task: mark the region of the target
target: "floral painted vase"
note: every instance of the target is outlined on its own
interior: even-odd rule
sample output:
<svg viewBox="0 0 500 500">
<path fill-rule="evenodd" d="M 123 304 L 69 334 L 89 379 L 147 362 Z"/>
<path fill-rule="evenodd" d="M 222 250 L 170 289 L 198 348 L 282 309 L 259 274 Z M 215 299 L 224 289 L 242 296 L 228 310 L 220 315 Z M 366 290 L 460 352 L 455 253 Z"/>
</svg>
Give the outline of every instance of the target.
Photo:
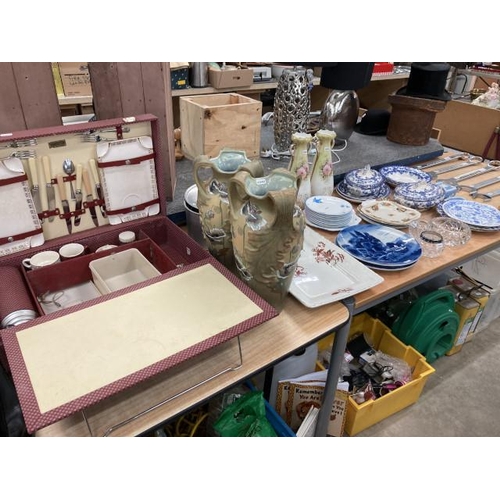
<svg viewBox="0 0 500 500">
<path fill-rule="evenodd" d="M 247 158 L 245 152 L 227 149 L 223 149 L 217 157 L 211 159 L 205 155 L 198 156 L 194 161 L 194 178 L 198 189 L 197 206 L 199 213 L 201 229 L 209 251 L 215 258 L 229 269 L 235 271 L 229 215 L 229 204 L 227 183 L 232 176 L 241 170 L 245 171 L 256 177 L 264 175 L 263 164 L 258 160 L 252 161 Z"/>
<path fill-rule="evenodd" d="M 240 171 L 231 178 L 229 182 L 230 216 L 235 263 L 240 277 L 253 290 L 279 311 L 283 308 L 285 298 L 290 288 L 299 257 L 302 249 L 305 224 L 304 212 L 296 203 L 299 181 L 293 173 L 283 168 L 276 168 L 267 177 L 254 178 L 248 171 Z"/>
<path fill-rule="evenodd" d="M 314 135 L 317 141 L 316 150 L 316 155 L 313 164 L 311 178 L 311 196 L 331 196 L 334 191 L 334 176 L 332 154 L 332 149 L 335 141 L 336 135 L 335 131 L 321 129 Z"/>
<path fill-rule="evenodd" d="M 310 149 L 313 138 L 311 134 L 300 132 L 292 134 L 292 147 L 291 145 L 292 156 L 288 168 L 300 181 L 297 193 L 297 203 L 300 208 L 304 209 L 306 200 L 311 196 L 311 170 L 308 158 L 309 149 Z"/>
</svg>

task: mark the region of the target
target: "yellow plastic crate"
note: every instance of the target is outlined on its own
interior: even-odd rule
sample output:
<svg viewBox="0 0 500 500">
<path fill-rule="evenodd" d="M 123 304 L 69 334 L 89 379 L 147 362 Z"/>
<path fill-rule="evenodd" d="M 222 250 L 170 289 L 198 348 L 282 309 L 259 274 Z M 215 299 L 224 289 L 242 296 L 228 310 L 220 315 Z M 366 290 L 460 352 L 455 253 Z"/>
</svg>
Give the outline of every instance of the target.
<svg viewBox="0 0 500 500">
<path fill-rule="evenodd" d="M 435 372 L 434 368 L 427 363 L 425 357 L 413 348 L 404 344 L 392 334 L 390 329 L 378 319 L 374 319 L 365 312 L 354 317 L 350 328 L 349 339 L 362 330 L 367 335 L 375 348 L 387 354 L 404 360 L 412 368 L 412 381 L 397 389 L 377 399 L 358 404 L 350 396 L 348 400 L 345 427 L 345 432 L 351 436 L 355 435 L 395 413 L 416 402 L 420 397 L 428 376 Z M 330 350 L 335 335 L 331 334 L 318 342 L 318 351 Z"/>
<path fill-rule="evenodd" d="M 387 354 L 404 360 L 412 368 L 412 380 L 403 386 L 377 399 L 358 404 L 350 396 L 348 400 L 345 432 L 351 436 L 355 435 L 414 403 L 419 399 L 428 377 L 436 370 L 426 362 L 425 357 L 413 348 L 404 344 L 392 334 L 389 328 L 379 320 L 373 318 L 365 313 L 354 316 L 350 331 L 350 337 L 361 331 L 365 332 L 373 344 L 374 348 Z"/>
</svg>

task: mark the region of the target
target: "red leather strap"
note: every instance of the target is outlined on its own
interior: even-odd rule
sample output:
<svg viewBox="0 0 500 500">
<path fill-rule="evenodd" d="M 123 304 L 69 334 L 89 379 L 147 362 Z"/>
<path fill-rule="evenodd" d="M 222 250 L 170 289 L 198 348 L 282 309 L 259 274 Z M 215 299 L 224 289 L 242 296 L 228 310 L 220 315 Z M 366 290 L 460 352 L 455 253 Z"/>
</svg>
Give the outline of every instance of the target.
<svg viewBox="0 0 500 500">
<path fill-rule="evenodd" d="M 147 155 L 139 157 L 123 160 L 108 162 L 97 162 L 99 168 L 120 167 L 130 165 L 135 165 L 147 160 L 154 159 L 155 155 L 152 153 Z"/>
<path fill-rule="evenodd" d="M 106 210 L 107 215 L 111 215 L 122 214 L 138 211 L 142 210 L 147 207 L 160 202 L 159 198 L 152 200 L 141 204 L 126 208 L 110 211 L 111 210 Z"/>
<path fill-rule="evenodd" d="M 0 245 L 7 243 L 9 243 L 23 239 L 32 236 L 39 234 L 43 232 L 43 228 L 39 228 L 34 230 L 20 234 L 7 237 L 0 238 Z"/>
<path fill-rule="evenodd" d="M 28 178 L 26 174 L 23 175 L 14 177 L 13 178 L 5 179 L 0 180 L 0 187 L 3 186 L 12 184 L 25 181 L 29 179 Z"/>
</svg>

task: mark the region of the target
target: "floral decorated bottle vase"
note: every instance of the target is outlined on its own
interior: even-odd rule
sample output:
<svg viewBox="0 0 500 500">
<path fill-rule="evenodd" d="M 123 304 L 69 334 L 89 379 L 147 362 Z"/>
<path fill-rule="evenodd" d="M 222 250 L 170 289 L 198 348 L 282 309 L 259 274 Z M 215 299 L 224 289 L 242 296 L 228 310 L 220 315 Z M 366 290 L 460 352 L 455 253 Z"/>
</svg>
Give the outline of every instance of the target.
<svg viewBox="0 0 500 500">
<path fill-rule="evenodd" d="M 297 203 L 299 207 L 303 209 L 305 206 L 305 202 L 311 195 L 311 168 L 309 163 L 308 154 L 313 139 L 312 135 L 307 133 L 297 132 L 292 135 L 292 156 L 288 168 L 300 181 L 297 193 Z"/>
<path fill-rule="evenodd" d="M 266 177 L 255 178 L 245 171 L 238 172 L 229 182 L 229 193 L 232 237 L 235 261 L 240 278 L 259 295 L 280 312 L 283 308 L 285 299 L 288 293 L 302 248 L 305 223 L 304 213 L 296 202 L 298 181 L 294 174 L 283 168 L 278 168 Z"/>
<path fill-rule="evenodd" d="M 194 160 L 194 178 L 198 189 L 197 206 L 199 213 L 201 229 L 209 251 L 215 258 L 229 269 L 235 273 L 235 269 L 229 215 L 229 204 L 227 183 L 232 176 L 240 170 L 244 170 L 256 177 L 262 176 L 264 172 L 262 163 L 258 160 L 252 161 L 247 158 L 245 152 L 223 149 L 217 157 L 211 159 L 207 156 L 201 155 Z"/>
<path fill-rule="evenodd" d="M 329 130 L 319 130 L 315 136 L 317 140 L 316 151 L 316 155 L 313 164 L 311 178 L 311 196 L 332 196 L 334 189 L 334 176 L 332 154 L 332 150 L 336 136 L 336 132 Z"/>
</svg>

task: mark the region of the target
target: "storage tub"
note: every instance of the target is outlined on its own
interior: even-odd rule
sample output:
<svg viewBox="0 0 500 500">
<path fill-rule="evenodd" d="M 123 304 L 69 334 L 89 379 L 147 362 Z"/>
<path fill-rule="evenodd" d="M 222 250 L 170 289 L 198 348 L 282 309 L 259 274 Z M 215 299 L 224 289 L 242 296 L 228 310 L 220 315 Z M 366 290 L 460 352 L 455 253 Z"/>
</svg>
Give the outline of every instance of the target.
<svg viewBox="0 0 500 500">
<path fill-rule="evenodd" d="M 131 248 L 93 261 L 89 263 L 95 285 L 103 295 L 141 282 L 160 275 L 161 273 L 144 257 L 140 251 L 135 248 Z"/>
<path fill-rule="evenodd" d="M 358 404 L 350 396 L 348 400 L 345 428 L 346 433 L 353 436 L 414 403 L 419 399 L 428 377 L 436 370 L 426 362 L 425 357 L 413 348 L 404 344 L 392 334 L 389 328 L 380 321 L 364 313 L 354 317 L 351 325 L 350 336 L 362 331 L 366 333 L 375 348 L 387 354 L 404 360 L 412 368 L 412 380 L 403 386 L 377 399 Z"/>
<path fill-rule="evenodd" d="M 404 344 L 392 334 L 390 329 L 378 319 L 374 319 L 366 313 L 354 316 L 349 335 L 349 339 L 361 331 L 365 333 L 375 348 L 387 354 L 404 360 L 412 368 L 412 380 L 403 386 L 377 399 L 358 404 L 350 396 L 348 399 L 345 432 L 351 436 L 355 435 L 395 413 L 414 403 L 419 399 L 428 377 L 436 370 L 426 362 L 425 357 L 413 348 Z M 320 352 L 331 347 L 333 334 L 318 342 L 318 348 Z"/>
</svg>

